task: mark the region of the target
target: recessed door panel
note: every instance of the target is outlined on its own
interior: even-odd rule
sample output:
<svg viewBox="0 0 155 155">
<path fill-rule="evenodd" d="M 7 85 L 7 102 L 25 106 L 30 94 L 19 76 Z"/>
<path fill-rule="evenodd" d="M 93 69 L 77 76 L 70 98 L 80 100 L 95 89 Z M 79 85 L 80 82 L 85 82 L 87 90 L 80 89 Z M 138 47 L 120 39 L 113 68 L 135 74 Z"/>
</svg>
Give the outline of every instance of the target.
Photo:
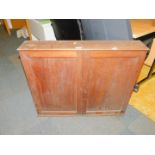
<svg viewBox="0 0 155 155">
<path fill-rule="evenodd" d="M 80 96 L 78 88 L 79 87 L 80 77 L 80 59 L 76 53 L 77 52 L 70 52 L 70 55 L 66 56 L 64 51 L 64 58 L 62 52 L 58 52 L 54 55 L 55 54 L 42 53 L 42 55 L 40 51 L 38 56 L 37 53 L 32 52 L 31 54 L 26 55 L 22 56 L 22 59 L 25 60 L 24 66 L 27 77 L 32 79 L 29 80 L 31 84 L 30 85 L 31 90 L 34 97 L 37 102 L 37 107 L 40 113 L 48 113 L 48 111 L 55 113 L 60 113 L 61 115 L 61 112 L 67 114 L 74 113 L 78 113 L 78 102 L 80 102 Z"/>
<path fill-rule="evenodd" d="M 128 57 L 127 54 L 124 58 L 122 53 L 122 57 L 119 56 L 119 54 L 113 54 L 113 56 L 104 55 L 100 55 L 99 57 L 95 54 L 90 56 L 90 58 L 88 62 L 89 63 L 88 84 L 88 99 L 86 107 L 86 113 L 92 113 L 113 112 L 119 112 L 123 111 L 124 107 L 127 103 L 130 97 L 137 75 L 137 70 L 139 70 L 140 64 L 139 57 L 135 56 L 132 56 Z"/>
</svg>

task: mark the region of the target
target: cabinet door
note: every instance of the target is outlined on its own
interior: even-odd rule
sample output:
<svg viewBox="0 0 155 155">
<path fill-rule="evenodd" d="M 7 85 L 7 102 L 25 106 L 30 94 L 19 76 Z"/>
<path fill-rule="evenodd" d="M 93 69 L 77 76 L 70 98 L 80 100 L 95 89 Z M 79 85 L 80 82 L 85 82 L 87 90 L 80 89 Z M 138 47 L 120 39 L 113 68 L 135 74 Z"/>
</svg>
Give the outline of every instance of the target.
<svg viewBox="0 0 155 155">
<path fill-rule="evenodd" d="M 29 84 L 36 106 L 37 110 L 40 115 L 52 115 L 57 114 L 55 115 L 64 114 L 75 114 L 80 113 L 80 107 L 78 103 L 80 103 L 80 93 L 79 88 L 80 82 L 81 62 L 79 53 L 76 53 L 76 51 L 66 51 L 68 52 L 60 51 L 30 51 L 26 52 L 22 51 L 20 53 L 21 58 L 24 68 Z"/>
<path fill-rule="evenodd" d="M 87 67 L 88 72 L 88 76 L 87 81 L 88 85 L 87 88 L 87 92 L 86 113 L 89 114 L 108 114 L 120 112 L 124 111 L 128 103 L 131 94 L 135 83 L 141 68 L 145 56 L 145 52 L 120 52 L 118 51 L 114 53 L 115 52 L 93 52 L 89 53 L 89 58 L 87 58 L 87 62 L 89 65 L 88 69 Z"/>
</svg>

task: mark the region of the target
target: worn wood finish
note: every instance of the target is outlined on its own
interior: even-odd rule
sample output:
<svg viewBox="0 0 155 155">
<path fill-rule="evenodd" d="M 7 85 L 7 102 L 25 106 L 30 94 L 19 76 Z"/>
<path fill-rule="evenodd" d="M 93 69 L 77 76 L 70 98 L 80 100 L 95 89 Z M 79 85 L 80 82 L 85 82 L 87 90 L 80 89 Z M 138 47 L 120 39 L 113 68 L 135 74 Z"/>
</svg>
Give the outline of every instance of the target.
<svg viewBox="0 0 155 155">
<path fill-rule="evenodd" d="M 26 41 L 17 49 L 22 51 L 26 50 L 37 51 L 42 50 L 46 51 L 45 50 L 49 51 L 54 50 L 60 50 L 65 52 L 65 50 L 79 50 L 77 51 L 84 50 L 90 50 L 88 51 L 95 50 L 101 50 L 116 51 L 121 50 L 125 52 L 126 51 L 131 50 L 131 52 L 138 51 L 140 51 L 147 50 L 146 46 L 142 43 L 139 41 L 124 41 L 126 40 L 120 41 L 105 41 L 98 40 L 94 41 Z"/>
<path fill-rule="evenodd" d="M 110 115 L 124 112 L 128 104 L 129 99 L 131 95 L 133 87 L 135 83 L 145 58 L 147 48 L 139 41 L 45 41 L 47 42 L 39 41 L 29 41 L 22 44 L 18 49 L 20 52 L 21 59 L 36 107 L 38 114 L 42 116 L 59 115 L 78 115 L 82 114 L 101 115 Z"/>
<path fill-rule="evenodd" d="M 80 90 L 79 92 L 81 65 L 80 67 L 81 62 L 79 54 L 74 51 L 70 51 L 66 54 L 61 52 L 55 52 L 51 53 L 50 51 L 46 52 L 47 51 L 40 51 L 38 54 L 31 51 L 30 51 L 25 54 L 25 52 L 21 52 L 20 56 L 24 66 L 28 79 L 32 94 L 36 103 L 36 106 L 39 112 L 44 111 L 49 111 L 53 114 L 60 112 L 58 113 L 60 114 L 67 113 L 71 114 L 80 113 L 80 108 L 78 103 L 80 102 Z"/>
<path fill-rule="evenodd" d="M 140 56 L 138 52 L 131 53 L 130 51 L 126 51 L 125 53 L 121 51 L 122 52 L 91 52 L 90 55 L 88 62 L 89 65 L 88 70 L 89 70 L 87 82 L 88 88 L 87 87 L 88 96 L 88 100 L 87 104 L 86 113 L 98 113 L 102 114 L 104 112 L 121 112 L 125 110 L 129 100 L 133 87 L 136 82 L 137 77 L 139 72 L 136 71 L 141 69 L 140 68 L 142 65 L 143 60 L 144 62 L 144 57 Z"/>
</svg>

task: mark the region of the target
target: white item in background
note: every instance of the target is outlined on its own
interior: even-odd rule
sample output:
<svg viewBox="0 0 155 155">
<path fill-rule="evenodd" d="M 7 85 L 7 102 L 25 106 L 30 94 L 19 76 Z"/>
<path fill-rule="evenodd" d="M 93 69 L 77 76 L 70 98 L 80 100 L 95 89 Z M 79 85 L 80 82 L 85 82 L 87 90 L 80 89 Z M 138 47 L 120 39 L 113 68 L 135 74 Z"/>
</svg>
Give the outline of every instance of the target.
<svg viewBox="0 0 155 155">
<path fill-rule="evenodd" d="M 12 24 L 10 19 L 6 19 L 6 20 L 8 24 L 8 26 L 11 30 L 12 28 Z"/>
<path fill-rule="evenodd" d="M 18 38 L 22 37 L 26 39 L 28 37 L 29 37 L 26 27 L 24 27 L 16 31 L 17 37 Z"/>
<path fill-rule="evenodd" d="M 56 40 L 56 38 L 52 27 L 50 22 L 44 23 L 41 22 L 41 21 L 33 19 L 29 19 L 31 20 L 27 20 L 29 21 L 29 25 L 32 36 L 32 40 L 37 40 L 35 39 L 40 40 Z"/>
<path fill-rule="evenodd" d="M 32 40 L 36 40 L 34 41 L 38 40 L 33 34 L 31 34 L 32 38 Z"/>
</svg>

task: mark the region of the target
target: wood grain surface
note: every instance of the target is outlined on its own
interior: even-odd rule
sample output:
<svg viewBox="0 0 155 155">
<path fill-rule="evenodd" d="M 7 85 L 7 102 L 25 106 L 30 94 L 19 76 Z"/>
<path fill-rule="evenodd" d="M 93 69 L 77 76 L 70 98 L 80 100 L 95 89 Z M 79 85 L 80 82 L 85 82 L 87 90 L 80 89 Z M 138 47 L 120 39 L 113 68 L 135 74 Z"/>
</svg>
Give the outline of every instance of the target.
<svg viewBox="0 0 155 155">
<path fill-rule="evenodd" d="M 63 115 L 80 115 L 84 114 L 99 115 L 107 115 L 116 114 L 124 112 L 127 107 L 134 85 L 136 82 L 145 58 L 147 49 L 141 42 L 137 41 L 76 41 L 76 46 L 74 41 L 48 41 L 46 42 L 42 41 L 34 42 L 30 41 L 24 43 L 18 48 L 22 62 L 29 85 L 36 107 L 38 114 L 42 116 Z M 79 44 L 81 48 L 77 50 Z"/>
</svg>

